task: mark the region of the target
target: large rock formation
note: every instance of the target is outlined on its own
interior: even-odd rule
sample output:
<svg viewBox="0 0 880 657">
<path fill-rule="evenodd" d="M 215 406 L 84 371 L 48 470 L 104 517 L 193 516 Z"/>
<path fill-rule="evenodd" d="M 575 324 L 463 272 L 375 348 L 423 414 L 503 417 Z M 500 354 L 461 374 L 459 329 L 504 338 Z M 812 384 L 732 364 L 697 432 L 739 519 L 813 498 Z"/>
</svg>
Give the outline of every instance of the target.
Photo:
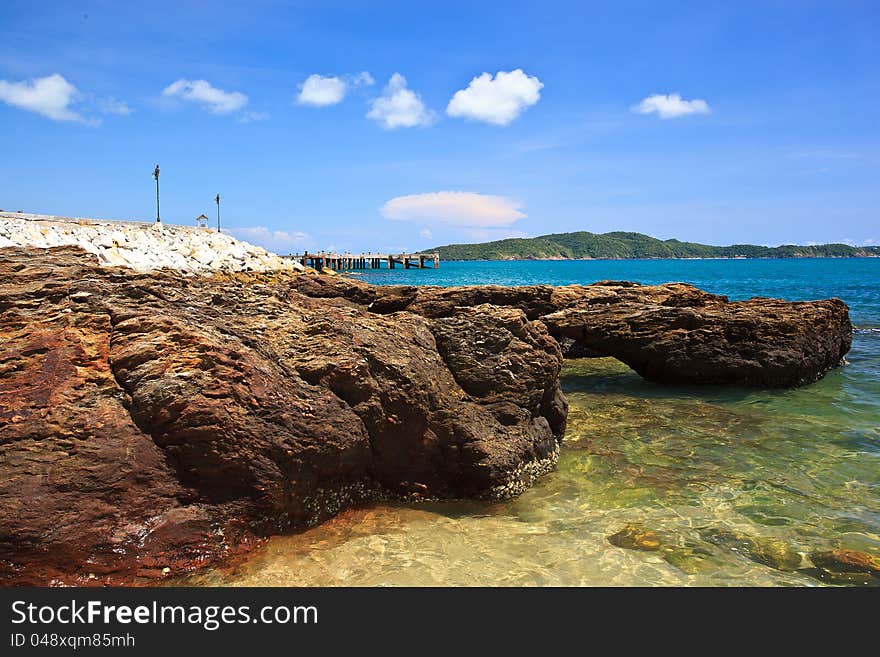
<svg viewBox="0 0 880 657">
<path fill-rule="evenodd" d="M 339 299 L 312 299 L 295 291 L 290 273 L 188 278 L 169 272 L 141 274 L 126 269 L 97 268 L 94 258 L 76 249 L 0 250 L 0 579 L 17 582 L 112 580 L 186 570 L 211 561 L 261 535 L 316 522 L 353 503 L 390 496 L 501 497 L 517 493 L 554 465 L 566 417 L 559 389 L 560 349 L 544 328 L 513 308 L 467 309 L 436 321 L 408 313 L 380 315 Z M 511 379 L 498 386 L 495 364 Z"/>
<path fill-rule="evenodd" d="M 441 318 L 480 304 L 495 307 L 514 307 L 523 311 L 528 319 L 540 321 L 560 343 L 566 356 L 612 356 L 622 361 L 648 380 L 670 383 L 726 383 L 765 387 L 789 387 L 814 382 L 840 363 L 851 347 L 852 329 L 846 304 L 838 298 L 808 302 L 788 302 L 761 297 L 735 303 L 681 282 L 650 286 L 618 281 L 603 281 L 584 286 L 555 286 L 378 287 L 343 279 L 300 277 L 293 283 L 304 294 L 318 298 L 340 297 L 382 313 L 405 311 L 432 318 Z"/>
<path fill-rule="evenodd" d="M 317 522 L 354 503 L 391 497 L 502 497 L 516 494 L 554 466 L 565 424 L 566 404 L 558 386 L 563 344 L 571 353 L 613 355 L 656 380 L 791 385 L 815 380 L 847 353 L 851 330 L 845 304 L 837 300 L 796 304 L 763 299 L 734 303 L 681 284 L 648 287 L 613 282 L 567 287 L 380 288 L 340 278 L 283 272 L 218 274 L 208 277 L 98 267 L 95 258 L 75 248 L 0 249 L 0 581 L 20 583 L 129 581 L 192 569 L 248 547 L 255 537 Z"/>
</svg>

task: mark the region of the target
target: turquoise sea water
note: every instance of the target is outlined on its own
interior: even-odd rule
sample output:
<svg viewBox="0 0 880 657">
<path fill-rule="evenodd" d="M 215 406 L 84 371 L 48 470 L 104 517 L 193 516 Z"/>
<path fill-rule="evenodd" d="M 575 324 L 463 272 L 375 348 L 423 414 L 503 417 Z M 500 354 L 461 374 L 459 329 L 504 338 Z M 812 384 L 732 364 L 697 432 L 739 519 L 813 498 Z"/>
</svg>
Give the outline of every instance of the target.
<svg viewBox="0 0 880 657">
<path fill-rule="evenodd" d="M 880 328 L 880 258 L 847 259 L 701 260 L 628 260 L 548 261 L 492 261 L 442 262 L 439 269 L 360 270 L 357 277 L 373 284 L 436 285 L 444 286 L 485 284 L 514 285 L 548 284 L 553 285 L 586 284 L 600 280 L 626 280 L 649 284 L 672 282 L 687 282 L 714 293 L 727 295 L 732 299 L 744 299 L 753 296 L 770 296 L 794 300 L 806 300 L 838 296 L 849 304 L 854 322 Z"/>
<path fill-rule="evenodd" d="M 374 585 L 825 585 L 829 580 L 816 579 L 809 553 L 836 548 L 858 550 L 880 559 L 880 259 L 802 260 L 725 260 L 498 262 L 443 262 L 440 269 L 366 272 L 360 278 L 378 284 L 567 284 L 609 279 L 656 283 L 679 280 L 738 300 L 760 295 L 802 300 L 838 296 L 849 304 L 856 329 L 848 363 L 815 384 L 792 390 L 667 386 L 645 382 L 613 358 L 567 362 L 562 382 L 572 409 L 558 469 L 519 498 L 501 503 L 396 504 L 349 511 L 318 527 L 295 535 L 274 538 L 242 564 L 193 576 L 188 584 Z M 629 533 L 642 533 L 644 550 L 625 549 L 607 539 L 629 526 Z M 844 578 L 833 583 L 865 583 Z"/>
</svg>

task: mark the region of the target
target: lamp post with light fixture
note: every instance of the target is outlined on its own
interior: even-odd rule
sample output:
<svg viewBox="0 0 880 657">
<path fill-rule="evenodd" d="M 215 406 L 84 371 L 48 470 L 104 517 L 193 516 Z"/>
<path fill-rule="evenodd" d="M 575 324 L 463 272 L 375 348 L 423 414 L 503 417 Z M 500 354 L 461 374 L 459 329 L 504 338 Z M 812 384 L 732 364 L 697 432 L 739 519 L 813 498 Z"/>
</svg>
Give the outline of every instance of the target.
<svg viewBox="0 0 880 657">
<path fill-rule="evenodd" d="M 156 181 L 156 186 L 157 208 L 157 223 L 161 223 L 160 216 L 159 193 L 159 183 L 160 169 L 158 163 L 153 171 L 153 176 Z"/>
</svg>

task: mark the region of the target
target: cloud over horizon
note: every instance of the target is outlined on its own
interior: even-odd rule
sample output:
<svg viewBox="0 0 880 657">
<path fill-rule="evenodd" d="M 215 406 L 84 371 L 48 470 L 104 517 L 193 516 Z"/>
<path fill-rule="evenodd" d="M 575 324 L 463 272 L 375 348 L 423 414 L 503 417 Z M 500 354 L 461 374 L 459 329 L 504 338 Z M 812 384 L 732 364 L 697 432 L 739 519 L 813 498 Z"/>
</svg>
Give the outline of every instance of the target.
<svg viewBox="0 0 880 657">
<path fill-rule="evenodd" d="M 669 119 L 694 114 L 708 114 L 710 110 L 707 102 L 701 99 L 685 100 L 678 94 L 655 94 L 645 98 L 639 103 L 631 108 L 633 112 L 641 114 L 650 114 L 655 113 L 662 119 Z"/>
<path fill-rule="evenodd" d="M 540 91 L 544 85 L 537 77 L 526 75 L 521 68 L 509 72 L 499 71 L 494 77 L 487 71 L 473 78 L 465 89 L 458 90 L 449 102 L 445 112 L 451 117 L 475 120 L 501 126 L 507 125 L 517 118 L 525 109 L 536 104 L 540 99 Z"/>
<path fill-rule="evenodd" d="M 248 98 L 245 94 L 236 91 L 230 92 L 215 87 L 205 80 L 190 80 L 181 78 L 165 88 L 161 94 L 166 97 L 174 97 L 197 104 L 209 112 L 220 115 L 227 114 L 240 110 L 248 103 Z"/>
<path fill-rule="evenodd" d="M 429 225 L 488 229 L 507 227 L 528 215 L 521 211 L 521 203 L 507 197 L 459 191 L 443 191 L 437 192 L 409 195 L 392 198 L 379 209 L 384 218 L 401 221 L 414 221 Z"/>
<path fill-rule="evenodd" d="M 435 117 L 433 112 L 427 108 L 419 95 L 407 87 L 407 79 L 396 71 L 391 77 L 381 96 L 371 101 L 371 108 L 366 117 L 376 121 L 385 129 L 389 130 L 404 127 L 426 126 L 432 124 Z"/>
</svg>

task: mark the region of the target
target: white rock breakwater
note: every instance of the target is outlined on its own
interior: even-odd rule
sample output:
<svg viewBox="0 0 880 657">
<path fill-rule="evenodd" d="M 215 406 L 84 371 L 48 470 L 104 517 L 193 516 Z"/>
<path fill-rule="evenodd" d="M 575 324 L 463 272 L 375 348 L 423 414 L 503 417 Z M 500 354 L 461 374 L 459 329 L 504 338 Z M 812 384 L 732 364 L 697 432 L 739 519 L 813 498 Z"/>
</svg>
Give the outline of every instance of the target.
<svg viewBox="0 0 880 657">
<path fill-rule="evenodd" d="M 60 246 L 77 246 L 95 255 L 102 266 L 122 266 L 141 271 L 169 268 L 188 273 L 211 271 L 253 271 L 304 270 L 302 265 L 288 258 L 283 258 L 264 249 L 208 228 L 198 228 L 167 224 L 79 219 L 19 213 L 0 212 L 0 248 L 15 246 L 45 248 Z"/>
</svg>

